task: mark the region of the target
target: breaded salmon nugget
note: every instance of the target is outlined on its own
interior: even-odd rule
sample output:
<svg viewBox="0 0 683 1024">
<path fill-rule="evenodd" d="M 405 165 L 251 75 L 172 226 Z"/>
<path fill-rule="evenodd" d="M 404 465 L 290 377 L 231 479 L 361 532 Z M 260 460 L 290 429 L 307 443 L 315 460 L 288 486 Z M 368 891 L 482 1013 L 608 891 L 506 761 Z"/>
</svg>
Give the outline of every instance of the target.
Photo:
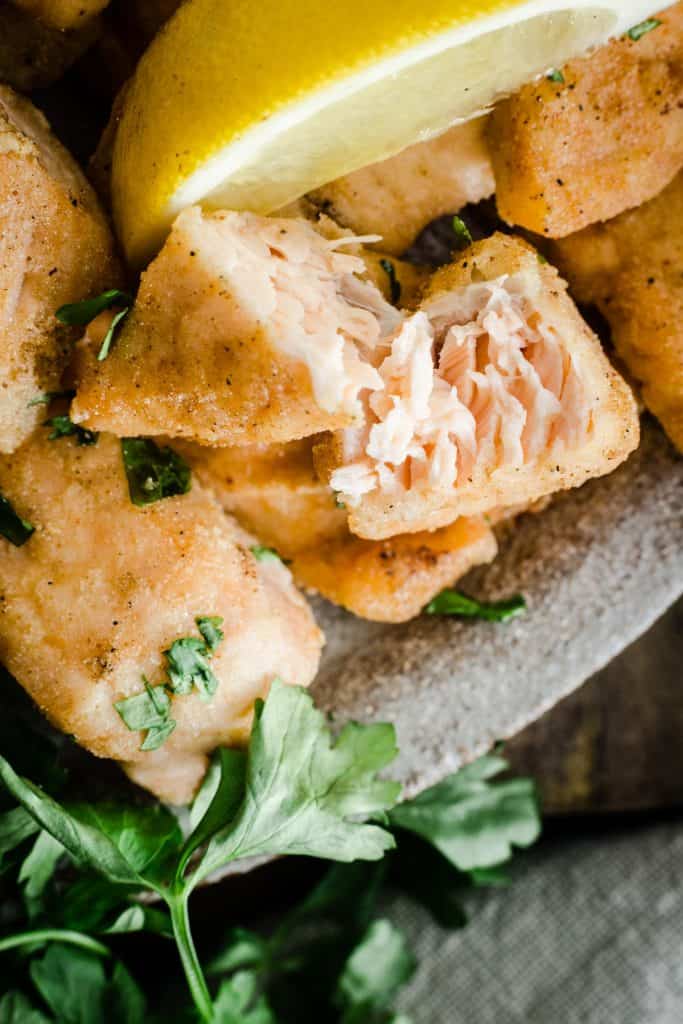
<svg viewBox="0 0 683 1024">
<path fill-rule="evenodd" d="M 0 86 L 0 452 L 12 452 L 30 433 L 44 415 L 44 408 L 29 404 L 43 392 L 57 390 L 74 341 L 73 331 L 58 322 L 54 314 L 60 306 L 117 284 L 119 276 L 112 235 L 93 192 L 73 159 L 51 133 L 45 119 L 30 103 L 5 86 Z"/>
<path fill-rule="evenodd" d="M 135 305 L 106 360 L 96 360 L 100 338 L 91 336 L 81 351 L 78 394 L 71 413 L 77 421 L 118 434 L 164 434 L 216 445 L 286 441 L 357 422 L 362 414 L 361 391 L 378 383 L 377 372 L 363 356 L 400 322 L 401 314 L 385 300 L 376 287 L 361 277 L 367 272 L 363 259 L 346 251 L 354 238 L 326 239 L 307 221 L 228 212 L 204 213 L 195 206 L 180 214 L 162 251 L 144 273 Z"/>
<path fill-rule="evenodd" d="M 631 375 L 642 384 L 642 397 L 647 407 L 661 422 L 672 441 L 683 451 L 683 274 L 683 173 L 680 173 L 665 191 L 645 205 L 604 224 L 591 227 L 554 245 L 554 257 L 579 301 L 595 303 L 609 322 L 615 348 Z"/>
<path fill-rule="evenodd" d="M 522 505 L 612 471 L 639 443 L 639 424 L 632 392 L 606 359 L 598 340 L 584 323 L 556 272 L 526 244 L 501 234 L 466 249 L 457 262 L 437 272 L 419 309 L 383 347 L 384 358 L 376 364 L 385 386 L 367 397 L 365 427 L 338 433 L 315 448 L 318 469 L 349 509 L 349 528 L 360 537 L 377 539 L 444 526 L 459 516 L 481 515 L 496 507 Z"/>
<path fill-rule="evenodd" d="M 498 210 L 503 219 L 549 237 L 563 237 L 596 222 L 606 220 L 655 196 L 668 184 L 683 164 L 683 3 L 676 4 L 659 15 L 660 25 L 635 40 L 627 35 L 604 45 L 591 55 L 568 63 L 560 74 L 525 86 L 513 97 L 496 105 L 490 121 L 489 140 L 495 175 Z"/>
<path fill-rule="evenodd" d="M 119 440 L 102 434 L 95 444 L 79 444 L 77 435 L 51 440 L 45 428 L 11 456 L 0 458 L 0 492 L 36 531 L 18 548 L 0 533 L 0 658 L 52 722 L 97 756 L 115 759 L 134 780 L 164 800 L 183 804 L 191 798 L 204 773 L 208 754 L 219 745 L 243 744 L 248 736 L 254 699 L 265 695 L 276 676 L 291 684 L 309 685 L 316 671 L 323 638 L 303 597 L 298 593 L 285 566 L 275 561 L 258 561 L 249 548 L 256 542 L 243 532 L 196 479 L 188 492 L 139 507 L 131 502 Z M 138 695 L 146 701 L 145 678 L 160 705 L 157 732 L 136 722 L 136 707 L 120 703 Z M 210 655 L 196 662 L 202 618 L 225 634 Z M 192 642 L 178 647 L 177 671 L 186 658 L 197 671 L 198 680 L 182 674 L 169 688 L 173 642 L 187 638 Z M 164 740 L 163 729 L 171 720 L 176 725 Z M 203 670 L 208 664 L 216 690 Z"/>
<path fill-rule="evenodd" d="M 11 0 L 14 5 L 24 11 L 48 25 L 61 30 L 68 30 L 80 28 L 102 11 L 108 4 L 110 0 Z"/>
<path fill-rule="evenodd" d="M 309 199 L 340 224 L 360 235 L 375 234 L 382 236 L 377 246 L 389 254 L 400 255 L 409 247 L 424 227 L 440 215 L 457 212 L 466 205 L 490 197 L 495 190 L 493 170 L 485 136 L 486 118 L 479 118 L 450 129 L 438 137 L 409 147 L 394 157 L 358 170 L 311 193 Z"/>
<path fill-rule="evenodd" d="M 202 482 L 213 489 L 226 510 L 263 543 L 286 559 L 296 581 L 364 619 L 393 623 L 405 622 L 420 614 L 425 605 L 446 586 L 451 586 L 473 567 L 493 560 L 497 551 L 496 537 L 483 518 L 464 518 L 441 530 L 394 537 L 379 543 L 360 539 L 349 532 L 346 513 L 336 502 L 333 492 L 316 478 L 312 457 L 313 438 L 288 444 L 257 448 L 210 449 L 193 446 L 184 449 Z"/>
</svg>

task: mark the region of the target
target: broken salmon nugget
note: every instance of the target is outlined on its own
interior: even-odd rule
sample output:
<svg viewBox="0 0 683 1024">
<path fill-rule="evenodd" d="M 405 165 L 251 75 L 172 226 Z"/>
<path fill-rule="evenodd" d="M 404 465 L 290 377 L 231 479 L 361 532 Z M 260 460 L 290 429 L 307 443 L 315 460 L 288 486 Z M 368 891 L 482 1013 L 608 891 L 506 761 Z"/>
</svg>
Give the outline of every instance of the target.
<svg viewBox="0 0 683 1024">
<path fill-rule="evenodd" d="M 430 222 L 446 213 L 456 213 L 466 205 L 489 197 L 495 192 L 495 181 L 485 133 L 487 118 L 483 117 L 453 127 L 435 138 L 412 145 L 393 157 L 360 169 L 309 194 L 309 199 L 336 221 L 359 235 L 376 234 L 382 238 L 374 245 L 389 254 L 401 255 Z"/>
<path fill-rule="evenodd" d="M 524 506 L 549 494 L 612 471 L 639 443 L 639 426 L 634 396 L 603 354 L 600 344 L 579 315 L 556 271 L 523 242 L 499 234 L 467 249 L 457 262 L 437 272 L 419 308 L 385 344 L 377 367 L 384 385 L 366 399 L 366 422 L 363 428 L 339 432 L 316 447 L 316 465 L 349 510 L 349 528 L 360 537 L 377 539 L 444 526 L 461 516 L 481 515 L 497 507 Z"/>
<path fill-rule="evenodd" d="M 287 567 L 275 561 L 258 561 L 250 548 L 255 544 L 174 454 L 149 442 L 78 433 L 53 439 L 46 427 L 12 455 L 0 458 L 0 492 L 3 498 L 0 540 L 0 659 L 52 722 L 97 756 L 117 760 L 132 779 L 166 801 L 183 804 L 192 797 L 206 769 L 210 752 L 220 745 L 241 745 L 248 740 L 254 699 L 265 696 L 276 676 L 290 684 L 309 685 L 317 669 L 323 639 L 303 596 L 296 590 Z"/>
<path fill-rule="evenodd" d="M 54 314 L 60 306 L 118 283 L 119 273 L 112 235 L 93 192 L 74 160 L 51 133 L 47 121 L 30 103 L 5 86 L 0 86 L 0 345 L 0 452 L 12 452 L 44 417 L 44 406 L 33 404 L 44 392 L 57 391 L 74 342 L 73 330 L 59 323 Z"/>
<path fill-rule="evenodd" d="M 261 541 L 260 558 L 267 559 L 282 557 L 287 561 L 297 583 L 365 619 L 390 623 L 405 622 L 417 616 L 429 601 L 445 587 L 452 585 L 474 566 L 490 562 L 498 552 L 495 536 L 483 518 L 463 518 L 441 530 L 393 537 L 376 543 L 353 536 L 348 529 L 346 512 L 336 501 L 333 492 L 317 478 L 313 463 L 313 439 L 262 448 L 205 449 L 195 446 L 185 450 L 200 479 L 213 489 L 226 510 Z"/>
<path fill-rule="evenodd" d="M 614 347 L 629 372 L 640 384 L 644 403 L 659 420 L 674 444 L 683 452 L 683 279 L 683 171 L 660 195 L 641 207 L 604 224 L 594 226 L 554 244 L 554 256 L 578 300 L 596 304 L 609 323 Z"/>
<path fill-rule="evenodd" d="M 498 211 L 504 220 L 552 238 L 566 236 L 591 224 L 611 218 L 646 201 L 662 190 L 683 165 L 683 3 L 676 4 L 639 28 L 531 84 L 496 106 L 489 122 L 489 143 L 495 174 Z"/>
<path fill-rule="evenodd" d="M 358 422 L 362 415 L 361 392 L 380 383 L 377 372 L 364 355 L 400 322 L 401 315 L 364 276 L 365 262 L 345 249 L 358 241 L 353 237 L 326 239 L 308 221 L 230 212 L 204 213 L 196 206 L 180 214 L 165 247 L 143 275 L 136 302 L 105 361 L 97 360 L 100 338 L 90 335 L 81 349 L 77 373 L 80 385 L 71 413 L 76 421 L 121 435 L 140 434 L 180 437 L 215 445 L 286 441 Z"/>
</svg>

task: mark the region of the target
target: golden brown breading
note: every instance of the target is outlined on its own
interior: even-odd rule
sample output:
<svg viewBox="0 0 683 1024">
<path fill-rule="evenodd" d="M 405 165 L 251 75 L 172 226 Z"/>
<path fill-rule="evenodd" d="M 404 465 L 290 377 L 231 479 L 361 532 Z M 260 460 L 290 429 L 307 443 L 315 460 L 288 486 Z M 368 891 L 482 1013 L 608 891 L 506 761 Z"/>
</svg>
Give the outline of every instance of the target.
<svg viewBox="0 0 683 1024">
<path fill-rule="evenodd" d="M 683 451 L 683 173 L 680 173 L 666 190 L 650 202 L 607 223 L 594 226 L 554 244 L 554 257 L 579 301 L 596 304 L 610 324 L 614 346 L 629 371 L 642 385 L 643 400 L 652 413 L 659 418 L 672 441 Z"/>
<path fill-rule="evenodd" d="M 389 254 L 400 255 L 410 246 L 422 229 L 439 216 L 457 212 L 468 203 L 475 203 L 492 195 L 496 187 L 485 135 L 486 118 L 479 118 L 452 128 L 436 138 L 413 145 L 391 158 L 358 170 L 311 193 L 309 199 L 340 224 L 360 235 L 377 234 L 382 237 L 377 246 Z"/>
<path fill-rule="evenodd" d="M 0 458 L 0 491 L 36 531 L 21 548 L 0 537 L 0 658 L 51 721 L 97 756 L 116 759 L 133 779 L 166 801 L 183 804 L 191 798 L 205 770 L 209 753 L 218 746 L 246 742 L 254 699 L 265 696 L 275 676 L 291 684 L 309 685 L 316 671 L 323 639 L 304 599 L 296 590 L 287 569 L 276 561 L 258 562 L 249 549 L 254 543 L 195 478 L 189 493 L 137 508 L 130 500 L 118 439 L 102 434 L 94 446 L 79 447 L 73 436 L 51 441 L 45 428 L 12 455 Z M 165 682 L 165 652 L 176 639 L 197 635 L 197 616 L 222 616 L 225 636 L 210 662 L 219 686 L 209 702 L 196 693 L 172 697 L 171 714 L 178 726 L 158 751 L 140 751 L 143 734 L 127 729 L 113 703 L 144 691 L 143 674 L 155 686 Z"/>
<path fill-rule="evenodd" d="M 51 134 L 46 120 L 30 103 L 0 85 L 0 451 L 10 452 L 23 441 L 44 415 L 44 408 L 28 406 L 43 391 L 57 390 L 70 353 L 73 331 L 59 324 L 54 315 L 58 307 L 117 284 L 119 276 L 112 235 L 92 191 L 76 163 Z"/>
<path fill-rule="evenodd" d="M 317 469 L 348 505 L 350 529 L 361 538 L 377 539 L 444 526 L 458 516 L 483 514 L 494 508 L 522 505 L 612 471 L 635 449 L 640 435 L 633 393 L 608 362 L 597 340 L 579 315 L 556 271 L 541 260 L 529 245 L 498 234 L 467 249 L 457 262 L 437 272 L 417 312 L 395 337 L 379 371 L 386 385 L 367 401 L 365 428 L 340 432 L 315 447 Z"/>
<path fill-rule="evenodd" d="M 442 530 L 394 537 L 380 542 L 362 540 L 349 533 L 346 512 L 336 504 L 333 492 L 316 478 L 312 456 L 313 438 L 289 444 L 255 448 L 209 449 L 192 446 L 182 447 L 203 483 L 213 489 L 227 511 L 262 542 L 286 558 L 296 581 L 364 619 L 394 623 L 403 622 L 418 616 L 425 605 L 445 587 L 453 584 L 474 566 L 491 561 L 498 550 L 494 534 L 483 519 L 460 519 Z"/>
<path fill-rule="evenodd" d="M 84 25 L 104 9 L 108 4 L 110 0 L 12 0 L 13 4 L 48 25 L 61 30 L 76 29 Z"/>
<path fill-rule="evenodd" d="M 401 317 L 364 276 L 366 269 L 363 260 L 349 252 L 346 239 L 328 240 L 306 221 L 227 212 L 205 213 L 193 206 L 180 215 L 161 253 L 144 273 L 135 305 L 105 362 L 96 359 L 103 322 L 94 325 L 80 351 L 79 386 L 72 413 L 77 421 L 119 434 L 165 434 L 217 445 L 285 441 L 356 422 L 361 413 L 360 392 L 373 383 L 377 375 L 361 354 Z"/>
<path fill-rule="evenodd" d="M 626 36 L 608 43 L 589 56 L 572 61 L 562 69 L 563 83 L 545 79 L 523 87 L 515 96 L 497 105 L 490 120 L 489 139 L 495 174 L 498 209 L 504 220 L 550 237 L 563 237 L 596 222 L 606 220 L 657 195 L 683 166 L 683 3 L 676 4 L 659 15 L 662 24 L 636 41 Z"/>
</svg>

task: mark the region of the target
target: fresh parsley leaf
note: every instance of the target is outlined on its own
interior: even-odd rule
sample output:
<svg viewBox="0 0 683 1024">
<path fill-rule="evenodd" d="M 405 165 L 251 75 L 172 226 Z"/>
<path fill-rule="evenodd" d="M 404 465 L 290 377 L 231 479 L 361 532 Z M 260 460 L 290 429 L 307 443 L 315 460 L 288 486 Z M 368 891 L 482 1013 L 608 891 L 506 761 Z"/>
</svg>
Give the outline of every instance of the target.
<svg viewBox="0 0 683 1024">
<path fill-rule="evenodd" d="M 401 987 L 409 981 L 417 964 L 403 934 L 389 920 L 381 919 L 373 922 L 360 943 L 348 959 L 338 983 L 337 1000 L 344 1013 L 341 1024 L 369 1020 L 370 1014 L 389 1009 Z"/>
<path fill-rule="evenodd" d="M 389 815 L 391 824 L 418 834 L 430 842 L 459 870 L 466 871 L 500 866 L 512 856 L 512 846 L 526 847 L 532 844 L 540 833 L 540 818 L 535 788 L 530 779 L 519 779 L 493 783 L 489 780 L 507 768 L 507 762 L 498 756 L 489 755 L 478 760 L 413 799 L 394 808 Z"/>
<path fill-rule="evenodd" d="M 0 1024 L 51 1024 L 50 1020 L 40 1011 L 34 1008 L 24 994 L 18 991 L 11 991 L 4 994 L 0 999 Z"/>
<path fill-rule="evenodd" d="M 127 934 L 135 932 L 144 931 L 162 935 L 171 939 L 173 935 L 171 923 L 167 913 L 139 904 L 135 904 L 122 911 L 108 928 L 104 929 L 103 935 L 116 934 Z"/>
<path fill-rule="evenodd" d="M 626 35 L 633 41 L 637 42 L 645 35 L 658 27 L 662 24 L 661 20 L 656 18 L 651 18 L 645 20 L 627 31 Z"/>
<path fill-rule="evenodd" d="M 392 303 L 396 305 L 400 302 L 402 291 L 401 284 L 397 276 L 394 263 L 388 259 L 384 258 L 380 260 L 380 265 L 387 275 L 390 285 L 390 298 Z"/>
<path fill-rule="evenodd" d="M 107 1018 L 106 1009 L 107 982 L 105 968 L 101 958 L 74 947 L 55 943 L 50 945 L 41 959 L 33 961 L 30 966 L 30 976 L 36 988 L 58 1020 L 67 1024 L 99 1024 Z"/>
<path fill-rule="evenodd" d="M 221 748 L 214 753 L 211 763 L 190 812 L 190 820 L 193 830 L 183 846 L 178 864 L 177 877 L 181 877 L 193 853 L 234 817 L 243 799 L 245 787 L 246 771 L 246 755 L 243 751 Z"/>
<path fill-rule="evenodd" d="M 473 239 L 469 229 L 465 223 L 457 214 L 452 220 L 452 226 L 456 242 L 455 251 L 460 251 L 466 248 L 473 243 Z"/>
<path fill-rule="evenodd" d="M 0 857 L 14 849 L 27 839 L 39 832 L 39 826 L 23 807 L 17 807 L 0 815 Z"/>
<path fill-rule="evenodd" d="M 42 907 L 42 895 L 48 883 L 53 876 L 59 861 L 65 854 L 64 847 L 46 831 L 41 830 L 30 852 L 24 861 L 20 870 L 18 880 L 20 884 L 24 883 L 24 893 L 26 904 L 30 918 L 34 918 Z"/>
<path fill-rule="evenodd" d="M 546 75 L 547 79 L 555 83 L 564 84 L 565 80 L 564 75 L 561 70 L 557 69 L 553 69 Z"/>
<path fill-rule="evenodd" d="M 240 970 L 261 968 L 267 963 L 270 957 L 270 944 L 268 940 L 257 934 L 241 928 L 231 930 L 226 946 L 211 962 L 207 967 L 207 975 L 217 975 Z"/>
<path fill-rule="evenodd" d="M 176 817 L 162 805 L 157 803 L 151 807 L 140 807 L 110 803 L 76 804 L 72 809 L 80 823 L 91 827 L 113 843 L 124 855 L 129 866 L 140 877 L 149 881 L 164 876 L 181 845 L 182 837 Z"/>
<path fill-rule="evenodd" d="M 193 878 L 193 883 L 235 859 L 254 855 L 294 853 L 343 861 L 379 859 L 395 842 L 386 829 L 359 821 L 392 808 L 401 789 L 398 783 L 377 779 L 377 775 L 397 754 L 393 726 L 347 724 L 334 745 L 324 715 L 314 708 L 311 697 L 301 688 L 274 681 L 266 705 L 258 701 L 249 746 L 244 800 L 234 819 L 213 836 Z"/>
<path fill-rule="evenodd" d="M 5 759 L 0 756 L 0 779 L 15 798 L 31 815 L 37 823 L 59 841 L 79 865 L 91 867 L 115 882 L 139 886 L 143 881 L 135 866 L 140 841 L 138 833 L 144 837 L 150 809 L 146 809 L 138 821 L 132 844 L 130 830 L 118 831 L 111 826 L 108 834 L 101 830 L 102 819 L 91 809 L 86 813 L 83 808 L 70 810 L 59 804 L 47 794 L 29 781 L 17 775 Z M 81 814 L 85 819 L 89 816 L 91 820 L 81 820 Z M 129 859 L 132 854 L 134 863 Z"/>
<path fill-rule="evenodd" d="M 221 628 L 223 624 L 223 618 L 218 616 L 200 616 L 195 619 L 199 631 L 204 639 L 207 648 L 209 652 L 213 653 L 217 648 L 224 638 L 224 634 Z"/>
<path fill-rule="evenodd" d="M 114 703 L 114 707 L 130 731 L 146 731 L 146 735 L 141 745 L 140 750 L 154 750 L 160 747 L 176 728 L 176 721 L 170 716 L 171 700 L 164 685 L 152 687 L 144 678 L 145 691 Z"/>
<path fill-rule="evenodd" d="M 130 307 L 133 301 L 130 295 L 118 289 L 110 289 L 95 297 L 78 302 L 64 305 L 59 308 L 55 315 L 60 322 L 73 326 L 86 326 L 101 313 L 117 305 Z"/>
<path fill-rule="evenodd" d="M 263 995 L 258 993 L 258 978 L 253 972 L 241 971 L 222 984 L 214 1004 L 214 1024 L 276 1024 L 276 1020 Z"/>
<path fill-rule="evenodd" d="M 73 390 L 64 390 L 62 391 L 52 391 L 43 393 L 33 398 L 28 404 L 29 408 L 41 405 L 49 405 L 53 400 L 60 399 L 74 399 L 76 392 Z"/>
<path fill-rule="evenodd" d="M 183 459 L 169 447 L 159 448 L 153 440 L 144 438 L 122 438 L 121 444 L 124 467 L 128 483 L 131 501 L 137 506 L 142 507 L 162 499 L 187 493 L 191 487 L 191 471 Z"/>
<path fill-rule="evenodd" d="M 212 671 L 207 658 L 208 652 L 204 640 L 192 637 L 186 637 L 174 641 L 169 649 L 164 652 L 167 662 L 167 670 L 171 688 L 176 695 L 188 695 L 195 686 L 204 700 L 210 700 L 218 687 L 218 680 Z"/>
<path fill-rule="evenodd" d="M 122 963 L 117 962 L 114 968 L 107 992 L 107 997 L 109 1012 L 107 1019 L 123 1024 L 146 1024 L 149 1019 L 146 1007 L 146 1001 L 142 992 Z"/>
<path fill-rule="evenodd" d="M 96 444 L 99 436 L 99 434 L 72 422 L 68 415 L 58 415 L 45 421 L 43 425 L 51 427 L 52 430 L 48 437 L 48 440 L 55 440 L 64 437 L 71 436 L 75 436 L 78 446 L 91 446 Z"/>
<path fill-rule="evenodd" d="M 0 494 L 0 536 L 4 537 L 14 546 L 19 547 L 26 543 L 35 531 L 35 527 L 18 515 L 7 498 Z"/>
<path fill-rule="evenodd" d="M 495 622 L 505 622 L 524 613 L 526 609 L 526 601 L 522 595 L 517 595 L 505 600 L 491 603 L 478 601 L 452 589 L 445 589 L 426 606 L 425 613 L 433 615 L 438 615 L 472 617 Z"/>
<path fill-rule="evenodd" d="M 117 332 L 122 322 L 130 311 L 130 307 L 126 307 L 118 312 L 113 316 L 99 350 L 97 356 L 97 361 L 104 361 L 108 356 Z"/>
</svg>

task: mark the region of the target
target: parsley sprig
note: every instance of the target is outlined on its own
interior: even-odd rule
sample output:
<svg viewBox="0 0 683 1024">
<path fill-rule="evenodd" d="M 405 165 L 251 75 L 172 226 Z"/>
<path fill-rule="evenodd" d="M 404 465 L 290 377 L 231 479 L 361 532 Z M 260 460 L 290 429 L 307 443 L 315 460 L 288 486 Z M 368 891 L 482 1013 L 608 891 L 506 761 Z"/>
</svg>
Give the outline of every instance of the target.
<svg viewBox="0 0 683 1024">
<path fill-rule="evenodd" d="M 161 448 L 150 438 L 121 438 L 122 457 L 132 503 L 140 508 L 166 498 L 181 495 L 189 492 L 191 488 L 191 469 L 178 453 L 168 446 Z"/>
<path fill-rule="evenodd" d="M 43 425 L 51 428 L 51 432 L 48 436 L 48 440 L 55 440 L 65 437 L 73 436 L 79 446 L 91 446 L 96 444 L 100 434 L 74 423 L 68 415 L 57 415 L 46 420 Z"/>
<path fill-rule="evenodd" d="M 43 915 L 58 862 L 68 862 L 86 872 L 65 890 L 60 880 L 56 923 L 39 924 L 0 940 L 0 949 L 21 949 L 30 959 L 29 979 L 57 1021 L 114 1019 L 139 1024 L 150 1019 L 141 990 L 120 963 L 113 962 L 105 939 L 110 935 L 144 930 L 175 938 L 193 1002 L 202 1021 L 220 1024 L 274 1024 L 297 997 L 320 1002 L 319 1020 L 337 1019 L 343 1024 L 399 1024 L 392 1008 L 397 992 L 414 971 L 414 959 L 404 935 L 389 921 L 375 915 L 383 880 L 391 881 L 431 908 L 445 926 L 460 927 L 465 919 L 457 900 L 464 884 L 500 884 L 500 866 L 516 847 L 528 846 L 539 834 L 539 817 L 533 786 L 524 780 L 495 781 L 507 764 L 496 756 L 484 758 L 414 800 L 396 805 L 400 786 L 379 776 L 397 753 L 392 727 L 348 725 L 334 742 L 326 720 L 303 689 L 275 684 L 265 704 L 257 708 L 248 752 L 218 750 L 190 812 L 185 836 L 167 808 L 60 802 L 16 772 L 4 758 L 0 758 L 0 781 L 21 805 L 0 815 L 0 855 L 18 860 L 25 890 Z M 355 863 L 335 864 L 303 903 L 293 909 L 271 936 L 236 929 L 204 971 L 196 954 L 188 909 L 191 893 L 208 875 L 248 856 L 292 853 Z M 5 992 L 0 1001 L 0 1017 L 47 1024 L 19 990 Z M 144 893 L 156 895 L 165 910 L 138 901 Z"/>
<path fill-rule="evenodd" d="M 427 614 L 443 616 L 457 616 L 482 619 L 487 621 L 504 622 L 523 614 L 526 610 L 526 602 L 523 596 L 518 594 L 498 602 L 486 602 L 471 598 L 455 589 L 445 589 L 430 602 L 424 610 Z"/>
<path fill-rule="evenodd" d="M 121 307 L 113 317 L 104 338 L 97 356 L 98 361 L 103 361 L 108 356 L 117 331 L 124 319 L 130 311 L 134 300 L 129 294 L 117 289 L 109 289 L 95 297 L 78 302 L 64 305 L 59 308 L 55 315 L 60 322 L 73 326 L 86 326 L 94 320 L 99 314 L 114 307 Z"/>
<path fill-rule="evenodd" d="M 0 535 L 16 547 L 20 547 L 28 541 L 35 531 L 35 527 L 31 523 L 19 516 L 8 499 L 0 493 Z"/>
</svg>

